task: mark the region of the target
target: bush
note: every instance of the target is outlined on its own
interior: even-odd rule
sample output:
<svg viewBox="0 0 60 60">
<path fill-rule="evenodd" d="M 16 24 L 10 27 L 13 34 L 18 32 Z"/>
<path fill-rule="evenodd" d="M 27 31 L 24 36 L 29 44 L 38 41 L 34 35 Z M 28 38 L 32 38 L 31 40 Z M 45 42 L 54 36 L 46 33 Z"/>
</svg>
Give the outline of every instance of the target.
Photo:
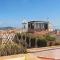
<svg viewBox="0 0 60 60">
<path fill-rule="evenodd" d="M 46 35 L 45 38 L 47 41 L 54 41 L 55 39 L 56 38 L 49 35 Z"/>
<path fill-rule="evenodd" d="M 34 37 L 32 37 L 31 40 L 31 47 L 35 47 L 35 42 L 36 38 Z"/>
<path fill-rule="evenodd" d="M 17 33 L 14 40 L 15 42 L 15 43 L 19 44 L 20 42 L 25 48 L 25 46 L 29 48 L 29 40 L 31 43 L 31 47 L 35 47 L 36 41 L 37 40 L 37 43 L 38 47 L 43 47 L 47 46 L 48 42 L 50 44 L 49 42 L 52 41 L 52 44 L 55 40 L 55 37 L 52 36 L 48 34 L 49 35 L 37 36 L 32 35 L 34 34 L 28 33 L 20 33 L 22 34 L 18 33 Z M 18 40 L 17 38 L 18 36 Z M 36 39 L 36 38 L 37 38 L 38 39 Z"/>
<path fill-rule="evenodd" d="M 21 39 L 21 35 L 22 34 L 18 33 L 15 35 L 20 39 Z"/>
<path fill-rule="evenodd" d="M 37 42 L 39 48 L 40 47 L 46 47 L 47 45 L 47 41 L 45 39 L 39 38 Z"/>
<path fill-rule="evenodd" d="M 14 38 L 13 41 L 14 42 L 18 44 L 22 44 L 25 48 L 27 45 L 27 44 L 25 40 L 26 36 L 25 38 L 25 34 L 23 34 L 17 33 Z"/>
<path fill-rule="evenodd" d="M 15 43 L 11 44 L 4 44 L 0 45 L 0 56 L 4 56 L 17 54 L 24 53 L 26 52 L 26 49 L 21 45 L 19 45 Z"/>
</svg>

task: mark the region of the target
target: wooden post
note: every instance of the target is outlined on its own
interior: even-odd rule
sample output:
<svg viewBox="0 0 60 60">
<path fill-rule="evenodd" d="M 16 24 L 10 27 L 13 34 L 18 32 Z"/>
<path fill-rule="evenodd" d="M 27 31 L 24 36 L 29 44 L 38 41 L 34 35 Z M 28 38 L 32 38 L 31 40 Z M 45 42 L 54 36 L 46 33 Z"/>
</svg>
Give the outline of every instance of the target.
<svg viewBox="0 0 60 60">
<path fill-rule="evenodd" d="M 37 39 L 36 37 L 35 44 L 36 49 L 37 47 Z"/>
<path fill-rule="evenodd" d="M 27 48 L 26 36 L 26 32 L 25 35 L 25 48 Z"/>
<path fill-rule="evenodd" d="M 30 35 L 29 42 L 29 49 L 31 46 L 31 37 Z"/>
</svg>

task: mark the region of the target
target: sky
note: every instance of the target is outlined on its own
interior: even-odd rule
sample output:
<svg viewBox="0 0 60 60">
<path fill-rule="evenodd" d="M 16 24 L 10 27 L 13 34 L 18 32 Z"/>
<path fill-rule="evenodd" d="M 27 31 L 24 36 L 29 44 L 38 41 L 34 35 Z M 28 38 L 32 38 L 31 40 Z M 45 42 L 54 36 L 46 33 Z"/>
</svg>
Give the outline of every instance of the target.
<svg viewBox="0 0 60 60">
<path fill-rule="evenodd" d="M 60 0 L 0 0 L 0 27 L 12 26 L 13 27 L 21 27 L 22 26 L 22 22 L 25 18 L 26 21 L 36 20 L 40 20 L 41 21 L 43 20 L 46 21 L 44 20 L 48 21 L 46 20 L 50 21 L 50 23 L 54 26 L 52 27 L 59 28 L 60 28 Z"/>
</svg>

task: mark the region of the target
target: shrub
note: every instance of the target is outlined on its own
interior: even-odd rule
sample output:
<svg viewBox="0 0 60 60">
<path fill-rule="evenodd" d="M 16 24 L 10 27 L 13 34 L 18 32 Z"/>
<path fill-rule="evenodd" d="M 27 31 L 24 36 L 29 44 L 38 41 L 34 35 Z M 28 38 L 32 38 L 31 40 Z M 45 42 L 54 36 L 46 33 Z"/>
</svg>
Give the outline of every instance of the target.
<svg viewBox="0 0 60 60">
<path fill-rule="evenodd" d="M 46 47 L 47 45 L 47 41 L 44 39 L 40 38 L 40 40 L 39 38 L 37 42 L 38 46 L 39 47 Z"/>
<path fill-rule="evenodd" d="M 22 44 L 24 47 L 28 45 L 27 44 L 25 40 L 25 38 L 26 38 L 24 34 L 17 33 L 14 38 L 13 41 L 14 42 L 18 44 Z"/>
<path fill-rule="evenodd" d="M 24 53 L 26 52 L 26 49 L 21 45 L 19 45 L 15 43 L 11 44 L 4 44 L 0 45 L 0 56 L 4 56 L 17 54 Z"/>
<path fill-rule="evenodd" d="M 55 39 L 56 38 L 49 35 L 46 35 L 45 38 L 47 41 L 54 41 Z"/>
<path fill-rule="evenodd" d="M 21 34 L 20 33 L 16 33 L 16 35 L 20 40 L 21 38 Z"/>
<path fill-rule="evenodd" d="M 20 42 L 25 48 L 25 46 L 29 48 L 29 40 L 31 43 L 31 47 L 35 47 L 36 41 L 37 40 L 37 43 L 38 47 L 43 47 L 47 46 L 48 42 L 50 44 L 49 42 L 51 41 L 54 42 L 55 41 L 55 37 L 52 36 L 48 34 L 49 35 L 37 36 L 32 35 L 34 34 L 28 33 L 21 33 L 23 34 L 17 33 L 14 40 L 15 42 L 15 43 L 19 44 Z M 18 40 L 17 38 L 18 36 Z M 36 39 L 36 38 L 37 38 L 38 39 Z"/>
</svg>

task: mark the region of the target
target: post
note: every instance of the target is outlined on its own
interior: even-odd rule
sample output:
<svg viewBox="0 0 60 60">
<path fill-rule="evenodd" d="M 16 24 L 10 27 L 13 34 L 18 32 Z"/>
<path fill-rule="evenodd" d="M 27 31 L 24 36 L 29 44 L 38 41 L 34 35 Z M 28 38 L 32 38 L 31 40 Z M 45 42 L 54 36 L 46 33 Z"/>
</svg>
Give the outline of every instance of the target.
<svg viewBox="0 0 60 60">
<path fill-rule="evenodd" d="M 26 32 L 25 35 L 25 48 L 27 48 L 26 36 Z"/>
<path fill-rule="evenodd" d="M 37 47 L 37 39 L 36 37 L 35 44 L 36 49 Z"/>
<path fill-rule="evenodd" d="M 29 49 L 31 46 L 31 37 L 30 35 L 29 42 Z"/>
</svg>

